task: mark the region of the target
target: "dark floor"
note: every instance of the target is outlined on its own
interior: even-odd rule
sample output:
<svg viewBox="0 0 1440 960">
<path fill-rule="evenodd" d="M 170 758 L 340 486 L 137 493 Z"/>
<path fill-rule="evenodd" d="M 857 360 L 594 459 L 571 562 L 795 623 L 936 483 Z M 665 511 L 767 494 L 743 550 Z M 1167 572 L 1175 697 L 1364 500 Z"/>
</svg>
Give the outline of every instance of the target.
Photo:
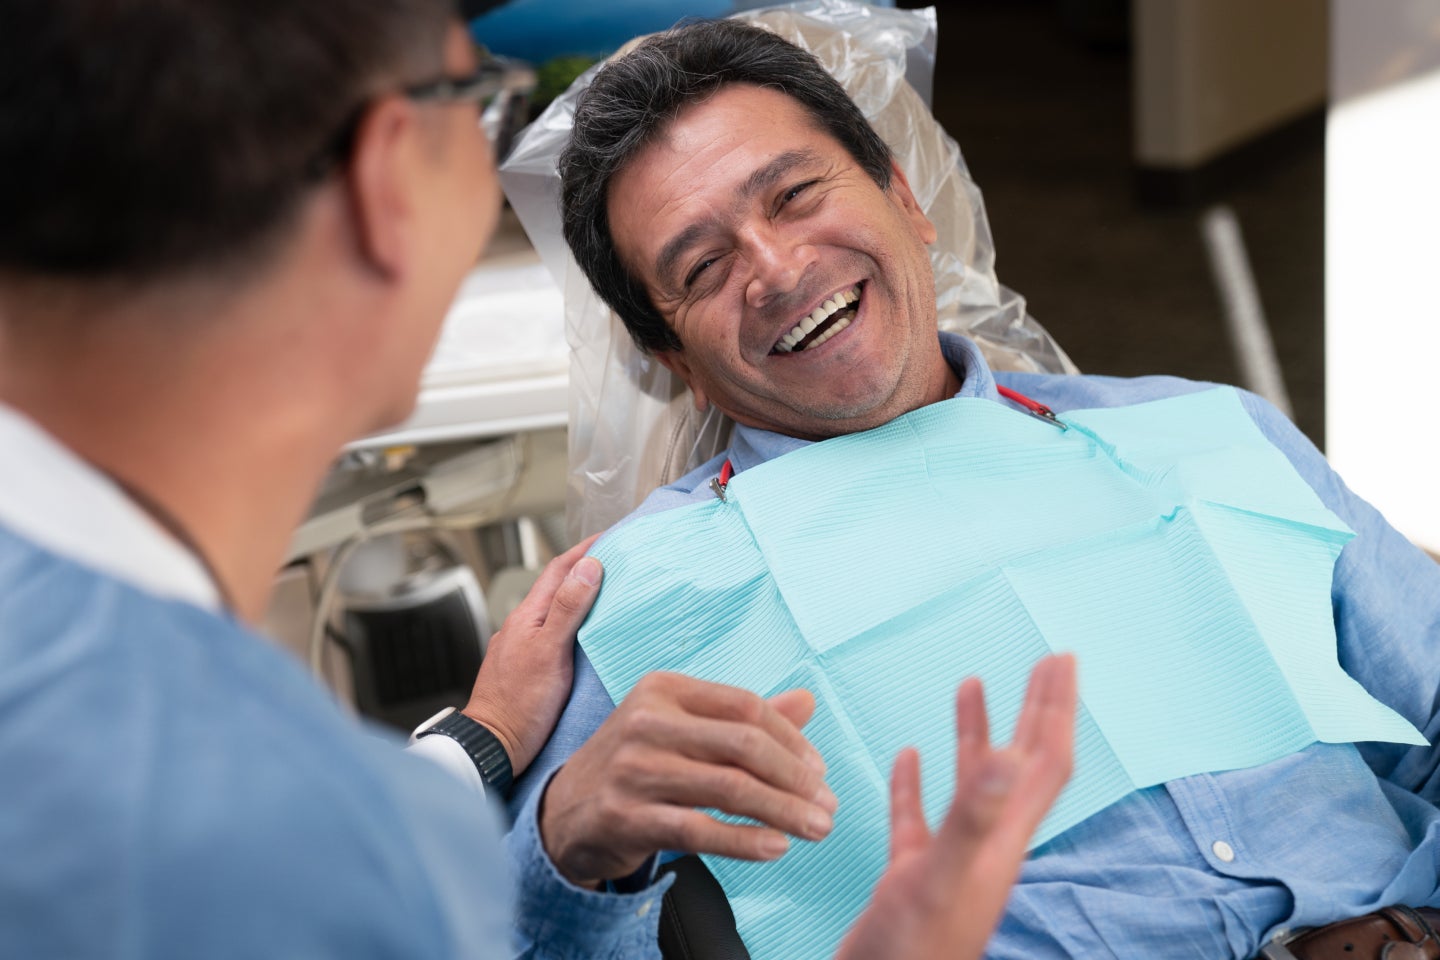
<svg viewBox="0 0 1440 960">
<path fill-rule="evenodd" d="M 1197 225 L 1201 207 L 1154 209 L 1138 202 L 1131 148 L 1130 66 L 1122 4 L 1067 2 L 1063 0 L 954 0 L 937 4 L 940 42 L 934 97 L 935 114 L 958 141 L 984 194 L 997 247 L 997 272 L 1002 282 L 1026 296 L 1031 314 L 1047 326 L 1084 372 L 1123 375 L 1162 373 L 1234 383 L 1238 378 Z M 1323 429 L 1323 126 L 1315 125 L 1245 167 L 1205 199 L 1229 204 L 1237 215 L 1300 427 L 1319 443 Z M 1122 12 L 1119 16 L 1083 16 L 1109 6 Z"/>
</svg>

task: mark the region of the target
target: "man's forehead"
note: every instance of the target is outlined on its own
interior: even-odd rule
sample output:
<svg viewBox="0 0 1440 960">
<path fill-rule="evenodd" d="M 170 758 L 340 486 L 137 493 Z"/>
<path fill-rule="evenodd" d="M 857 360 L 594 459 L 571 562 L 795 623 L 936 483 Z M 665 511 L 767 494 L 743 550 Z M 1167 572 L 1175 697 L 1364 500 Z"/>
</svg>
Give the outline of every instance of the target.
<svg viewBox="0 0 1440 960">
<path fill-rule="evenodd" d="M 823 166 L 850 155 L 799 101 L 780 91 L 746 84 L 731 84 L 683 108 L 619 169 L 610 186 L 610 201 L 614 203 L 618 187 L 630 199 L 654 204 L 656 210 L 684 208 L 673 215 L 682 223 L 666 225 L 672 235 L 661 235 L 664 228 L 617 231 L 612 217 L 613 240 L 627 265 L 646 274 L 674 259 L 674 254 L 716 224 L 717 216 L 745 208 L 791 173 Z"/>
<path fill-rule="evenodd" d="M 649 137 L 616 172 L 614 180 L 657 173 L 663 175 L 703 155 L 718 142 L 732 148 L 747 140 L 747 134 L 769 135 L 764 152 L 768 154 L 807 151 L 816 156 L 842 147 L 802 103 L 783 91 L 742 83 L 728 83 L 705 97 L 682 106 Z M 735 163 L 716 163 L 706 172 L 734 179 L 749 175 L 767 163 L 770 157 L 751 157 L 748 170 L 738 169 Z"/>
<path fill-rule="evenodd" d="M 710 127 L 722 129 L 744 130 L 769 121 L 777 122 L 800 141 L 829 136 L 828 132 L 805 103 L 782 89 L 738 81 L 724 84 L 705 96 L 681 106 L 656 132 L 656 140 L 674 142 L 683 132 Z"/>
</svg>

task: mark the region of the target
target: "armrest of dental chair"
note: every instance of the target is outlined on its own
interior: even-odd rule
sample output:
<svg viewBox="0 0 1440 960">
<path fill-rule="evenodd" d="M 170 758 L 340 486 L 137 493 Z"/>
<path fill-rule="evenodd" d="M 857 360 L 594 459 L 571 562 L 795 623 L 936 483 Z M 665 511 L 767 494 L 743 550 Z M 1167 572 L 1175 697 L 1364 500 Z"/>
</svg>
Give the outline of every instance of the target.
<svg viewBox="0 0 1440 960">
<path fill-rule="evenodd" d="M 688 855 L 662 865 L 661 872 L 675 873 L 675 882 L 664 895 L 659 928 L 659 942 L 662 956 L 667 960 L 749 960 L 750 955 L 737 931 L 734 916 L 723 889 L 698 856 Z"/>
</svg>

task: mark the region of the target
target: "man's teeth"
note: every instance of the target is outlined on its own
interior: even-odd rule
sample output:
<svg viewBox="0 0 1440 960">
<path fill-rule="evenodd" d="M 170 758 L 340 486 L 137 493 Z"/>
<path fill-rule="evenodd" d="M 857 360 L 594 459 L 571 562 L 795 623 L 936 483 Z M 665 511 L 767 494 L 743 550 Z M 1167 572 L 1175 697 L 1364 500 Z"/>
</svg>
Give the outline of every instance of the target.
<svg viewBox="0 0 1440 960">
<path fill-rule="evenodd" d="M 858 285 L 822 303 L 782 338 L 775 348 L 777 352 L 785 353 L 808 350 L 825 342 L 850 324 L 853 315 L 836 319 L 817 336 L 806 340 L 811 334 L 839 311 L 857 302 L 859 298 Z"/>
</svg>

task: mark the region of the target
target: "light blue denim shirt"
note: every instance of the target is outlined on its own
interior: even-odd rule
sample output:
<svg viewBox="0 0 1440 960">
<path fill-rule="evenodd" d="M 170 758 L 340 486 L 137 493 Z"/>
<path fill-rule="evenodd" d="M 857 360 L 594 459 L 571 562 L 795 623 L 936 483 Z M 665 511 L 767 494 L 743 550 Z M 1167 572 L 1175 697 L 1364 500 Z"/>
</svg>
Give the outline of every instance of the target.
<svg viewBox="0 0 1440 960">
<path fill-rule="evenodd" d="M 1440 906 L 1440 813 L 1432 803 L 1439 792 L 1435 750 L 1384 744 L 1318 745 L 1258 768 L 1191 777 L 1137 792 L 1033 851 L 987 954 L 991 958 L 1250 958 L 1279 929 L 1322 924 L 1394 903 Z M 1433 742 L 1440 731 L 1440 567 L 1389 526 L 1376 510 L 1349 491 L 1310 442 L 1272 406 L 1244 393 L 1245 409 L 1329 507 L 1357 533 L 1337 562 L 1333 590 L 1340 663 L 1372 693 L 1414 723 Z M 1169 377 L 1123 378 L 994 373 L 968 339 L 941 334 L 944 355 L 963 380 L 958 395 L 1000 400 L 996 381 L 1060 411 L 1141 403 L 1210 386 Z M 556 733 L 516 790 L 517 829 L 510 840 L 536 844 L 533 822 L 540 785 L 598 726 L 614 707 L 582 651 L 578 652 L 574 691 Z M 712 497 L 708 484 L 727 455 L 738 472 L 804 445 L 805 441 L 739 426 L 728 452 L 646 499 L 636 516 Z M 659 956 L 652 941 L 630 956 Z"/>
</svg>

